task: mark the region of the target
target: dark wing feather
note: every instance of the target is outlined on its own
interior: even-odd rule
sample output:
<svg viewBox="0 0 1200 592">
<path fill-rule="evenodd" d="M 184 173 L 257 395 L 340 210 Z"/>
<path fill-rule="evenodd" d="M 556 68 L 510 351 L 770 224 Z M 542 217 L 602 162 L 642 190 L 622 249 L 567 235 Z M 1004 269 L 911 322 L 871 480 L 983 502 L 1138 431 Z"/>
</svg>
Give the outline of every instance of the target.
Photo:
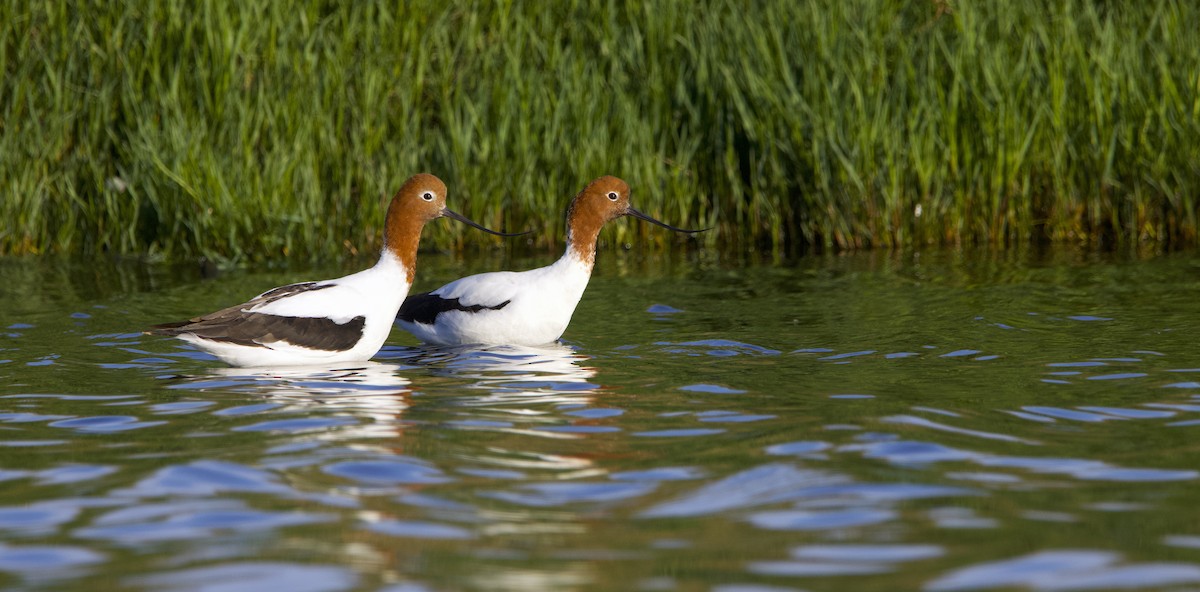
<svg viewBox="0 0 1200 592">
<path fill-rule="evenodd" d="M 480 304 L 476 305 L 462 305 L 459 298 L 448 299 L 429 293 L 422 293 L 409 296 L 403 301 L 396 318 L 408 322 L 427 324 L 434 324 L 438 315 L 444 312 L 453 311 L 459 311 L 475 313 L 485 310 L 501 310 L 512 301 L 507 300 L 497 305 L 489 306 Z"/>
<path fill-rule="evenodd" d="M 293 296 L 301 293 L 325 289 L 333 287 L 338 284 L 332 283 L 310 282 L 301 282 L 271 289 L 257 296 L 245 304 L 256 306 L 270 303 L 280 299 Z"/>
<path fill-rule="evenodd" d="M 272 343 L 283 342 L 293 345 L 317 350 L 340 351 L 351 349 L 361 338 L 365 320 L 365 316 L 358 316 L 345 323 L 339 324 L 331 319 L 323 317 L 295 317 L 256 313 L 244 313 L 220 319 L 206 318 L 203 322 L 190 324 L 157 332 L 161 334 L 175 335 L 189 333 L 208 340 L 252 347 L 269 347 Z"/>
<path fill-rule="evenodd" d="M 272 289 L 247 302 L 188 320 L 155 325 L 146 333 L 175 336 L 186 333 L 209 340 L 253 347 L 266 347 L 272 343 L 280 341 L 307 348 L 331 351 L 342 351 L 352 348 L 361 337 L 366 318 L 361 315 L 341 324 L 324 317 L 297 317 L 250 312 L 246 310 L 298 294 L 330 287 L 336 284 L 321 284 L 317 282 L 305 282 Z"/>
</svg>

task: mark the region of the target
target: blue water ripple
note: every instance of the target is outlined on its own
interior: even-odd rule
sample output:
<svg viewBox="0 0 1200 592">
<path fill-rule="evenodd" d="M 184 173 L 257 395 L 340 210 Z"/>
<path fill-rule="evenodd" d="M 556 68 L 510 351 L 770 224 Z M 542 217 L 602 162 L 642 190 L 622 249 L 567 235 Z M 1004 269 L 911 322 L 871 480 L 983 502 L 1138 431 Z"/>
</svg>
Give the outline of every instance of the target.
<svg viewBox="0 0 1200 592">
<path fill-rule="evenodd" d="M 447 422 L 445 425 L 452 427 L 471 428 L 509 428 L 514 426 L 513 422 L 490 420 L 457 420 Z"/>
<path fill-rule="evenodd" d="M 954 486 L 931 485 L 912 483 L 850 483 L 815 487 L 799 492 L 796 496 L 796 507 L 825 507 L 848 506 L 857 507 L 865 503 L 877 504 L 943 497 L 974 496 L 981 493 L 973 489 Z"/>
<path fill-rule="evenodd" d="M 689 348 L 713 348 L 708 351 L 709 355 L 724 356 L 733 356 L 747 354 L 751 354 L 768 356 L 779 355 L 780 351 L 752 344 L 726 339 L 708 339 L 676 343 L 668 342 L 656 342 L 655 345 L 672 346 L 677 346 Z M 667 350 L 677 353 L 683 353 L 687 350 Z"/>
<path fill-rule="evenodd" d="M 114 401 L 136 399 L 138 395 L 76 395 L 53 393 L 39 393 L 35 394 L 21 394 L 7 395 L 0 397 L 0 399 L 52 399 L 66 401 L 88 401 L 93 402 Z"/>
<path fill-rule="evenodd" d="M 1019 411 L 1006 410 L 1005 413 L 1021 418 L 1042 423 L 1057 423 L 1055 419 L 1041 415 Z"/>
<path fill-rule="evenodd" d="M 80 464 L 69 464 L 66 465 L 43 470 L 37 472 L 37 481 L 41 484 L 61 484 L 91 481 L 116 472 L 117 468 L 112 466 Z"/>
<path fill-rule="evenodd" d="M 166 421 L 151 421 L 143 422 L 132 416 L 92 416 L 55 421 L 47 425 L 54 427 L 66 428 L 85 433 L 104 433 L 124 431 L 164 425 Z"/>
<path fill-rule="evenodd" d="M 705 476 L 705 472 L 697 467 L 665 467 L 661 468 L 638 471 L 627 471 L 610 474 L 611 479 L 619 481 L 676 481 L 697 479 Z"/>
<path fill-rule="evenodd" d="M 213 415 L 224 416 L 234 416 L 258 413 L 275 409 L 282 406 L 277 403 L 258 403 L 260 404 L 243 405 L 221 409 L 212 413 Z"/>
<path fill-rule="evenodd" d="M 318 430 L 323 430 L 331 428 L 359 424 L 359 420 L 349 417 L 303 417 L 288 419 L 267 421 L 249 425 L 235 427 L 231 431 L 271 431 L 285 433 L 294 433 Z"/>
<path fill-rule="evenodd" d="M 879 574 L 894 571 L 894 567 L 890 565 L 860 562 L 836 562 L 824 561 L 820 562 L 802 561 L 755 561 L 747 563 L 747 572 L 762 575 L 793 577 L 811 577 Z"/>
<path fill-rule="evenodd" d="M 822 560 L 852 562 L 883 562 L 887 563 L 919 560 L 935 558 L 944 555 L 945 551 L 941 546 L 925 544 L 897 544 L 875 545 L 851 544 L 815 544 L 794 548 L 790 553 L 793 558 L 805 560 Z"/>
<path fill-rule="evenodd" d="M 47 421 L 52 421 L 64 419 L 70 419 L 76 417 L 69 415 L 48 415 L 26 412 L 11 412 L 9 413 L 0 413 L 0 422 L 5 423 L 23 423 Z"/>
<path fill-rule="evenodd" d="M 981 350 L 965 349 L 960 349 L 943 354 L 938 357 L 946 358 L 964 357 L 982 353 Z"/>
<path fill-rule="evenodd" d="M 165 387 L 171 389 L 190 390 L 214 390 L 229 389 L 241 386 L 250 386 L 255 384 L 256 382 L 252 380 L 214 379 L 198 380 L 190 382 L 173 384 L 168 385 Z"/>
<path fill-rule="evenodd" d="M 975 457 L 974 453 L 960 450 L 941 444 L 930 442 L 905 440 L 901 441 L 877 443 L 863 446 L 846 447 L 849 449 L 862 448 L 865 458 L 882 458 L 896 464 L 919 464 L 939 462 L 951 462 L 969 460 Z"/>
<path fill-rule="evenodd" d="M 1200 536 L 1192 535 L 1169 535 L 1163 537 L 1161 542 L 1165 545 L 1193 549 L 1200 549 Z"/>
<path fill-rule="evenodd" d="M 797 499 L 804 496 L 807 491 L 814 487 L 844 483 L 850 479 L 846 476 L 823 471 L 803 469 L 785 463 L 773 463 L 749 469 L 704 485 L 692 492 L 676 499 L 658 504 L 643 512 L 641 517 L 687 517 L 704 515 Z"/>
<path fill-rule="evenodd" d="M 1124 379 L 1145 377 L 1148 374 L 1144 373 L 1130 372 L 1132 373 L 1118 373 L 1090 376 L 1085 379 L 1089 380 L 1119 380 Z"/>
<path fill-rule="evenodd" d="M 844 544 L 840 545 L 809 545 L 796 548 L 791 551 L 792 561 L 768 561 L 752 562 L 748 567 L 749 572 L 767 575 L 796 576 L 847 575 L 858 575 L 890 572 L 896 569 L 895 563 L 936 558 L 944 555 L 944 549 L 936 545 L 866 545 Z"/>
<path fill-rule="evenodd" d="M 1043 406 L 1026 406 L 1021 408 L 1027 412 L 1060 419 L 1094 423 L 1115 420 L 1120 420 L 1125 418 L 1108 415 L 1077 410 Z"/>
<path fill-rule="evenodd" d="M 28 447 L 42 447 L 63 445 L 70 442 L 66 440 L 48 440 L 10 440 L 0 441 L 0 446 L 11 448 Z"/>
<path fill-rule="evenodd" d="M 389 520 L 367 523 L 366 528 L 372 531 L 392 536 L 427 539 L 469 539 L 475 536 L 473 532 L 464 528 L 434 522 L 422 521 L 410 521 Z"/>
<path fill-rule="evenodd" d="M 690 392 L 698 392 L 712 394 L 741 394 L 748 391 L 725 387 L 719 385 L 698 383 L 700 384 L 695 384 L 678 387 L 678 390 Z"/>
<path fill-rule="evenodd" d="M 42 502 L 21 506 L 0 507 L 0 531 L 39 532 L 53 532 L 58 526 L 74 519 L 81 509 L 60 504 Z"/>
<path fill-rule="evenodd" d="M 622 409 L 606 408 L 590 408 L 588 409 L 582 409 L 566 412 L 567 415 L 592 419 L 599 419 L 620 416 L 626 412 Z"/>
<path fill-rule="evenodd" d="M 838 354 L 822 357 L 817 359 L 824 361 L 837 360 L 841 360 L 849 358 L 863 356 L 877 353 L 877 350 L 864 350 Z"/>
<path fill-rule="evenodd" d="M 653 304 L 648 308 L 646 312 L 654 314 L 674 314 L 684 312 L 683 310 L 672 307 L 668 305 L 660 304 Z"/>
<path fill-rule="evenodd" d="M 78 547 L 54 545 L 39 545 L 17 546 L 0 543 L 0 572 L 7 572 L 28 576 L 49 574 L 61 575 L 61 570 L 98 563 L 105 560 L 105 556 L 95 551 Z"/>
<path fill-rule="evenodd" d="M 827 450 L 833 446 L 829 443 L 820 441 L 800 441 L 788 443 L 773 445 L 766 448 L 767 453 L 773 455 L 806 455 Z"/>
<path fill-rule="evenodd" d="M 213 565 L 131 578 L 125 582 L 133 587 L 164 592 L 247 592 L 257 590 L 285 590 L 289 592 L 338 592 L 355 588 L 358 583 L 358 576 L 349 567 L 277 562 L 244 562 Z"/>
<path fill-rule="evenodd" d="M 703 414 L 698 414 L 700 422 L 719 423 L 723 422 L 732 423 L 746 423 L 767 420 L 776 418 L 778 416 L 767 414 L 725 414 L 709 416 L 703 416 Z"/>
<path fill-rule="evenodd" d="M 853 508 L 844 510 L 822 511 L 788 510 L 760 512 L 749 515 L 748 520 L 757 527 L 770 530 L 835 530 L 881 523 L 895 518 L 898 514 L 891 510 L 867 508 Z"/>
<path fill-rule="evenodd" d="M 1006 587 L 1027 587 L 1039 590 L 1086 590 L 1140 588 L 1157 588 L 1180 584 L 1200 582 L 1200 566 L 1181 563 L 1150 563 L 1114 566 L 1121 556 L 1113 552 L 1084 550 L 1046 550 L 1011 559 L 984 563 L 954 570 L 926 584 L 924 589 L 931 592 L 951 592 Z"/>
<path fill-rule="evenodd" d="M 1094 406 L 1082 406 L 1077 408 L 1086 411 L 1133 419 L 1153 419 L 1174 417 L 1177 413 L 1170 411 L 1164 411 Z"/>
<path fill-rule="evenodd" d="M 903 441 L 847 445 L 844 450 L 860 450 L 866 458 L 881 458 L 896 464 L 970 461 L 988 467 L 1018 468 L 1040 473 L 1063 474 L 1086 480 L 1102 480 L 1128 482 L 1153 482 L 1191 480 L 1200 476 L 1200 472 L 1191 470 L 1151 469 L 1123 468 L 1100 461 L 1082 459 L 993 455 L 956 449 L 934 443 Z"/>
<path fill-rule="evenodd" d="M 159 470 L 130 488 L 118 491 L 117 495 L 131 495 L 143 497 L 156 497 L 170 495 L 210 496 L 225 492 L 243 492 L 294 495 L 294 489 L 280 483 L 273 474 L 243 465 L 225 461 L 201 460 L 185 465 L 170 466 Z"/>
<path fill-rule="evenodd" d="M 215 503 L 200 504 L 172 503 L 139 508 L 137 512 L 120 510 L 103 517 L 93 526 L 76 529 L 73 534 L 80 538 L 101 539 L 127 545 L 174 540 L 190 540 L 207 538 L 223 533 L 267 530 L 291 526 L 334 521 L 336 517 L 331 514 L 319 514 L 296 511 L 290 512 L 263 511 L 238 507 L 241 503 L 222 500 Z"/>
<path fill-rule="evenodd" d="M 547 426 L 535 428 L 535 431 L 539 431 L 557 433 L 577 433 L 581 434 L 594 433 L 611 433 L 623 431 L 620 427 L 610 426 L 572 425 L 561 425 L 557 426 Z"/>
<path fill-rule="evenodd" d="M 723 429 L 711 429 L 693 428 L 691 429 L 679 429 L 639 432 L 633 433 L 632 436 L 643 437 L 692 437 L 714 435 L 727 431 Z"/>
<path fill-rule="evenodd" d="M 597 482 L 563 483 L 555 482 L 523 485 L 518 491 L 498 491 L 482 492 L 482 496 L 526 506 L 541 507 L 549 507 L 588 502 L 614 502 L 645 495 L 657 489 L 657 482 Z"/>
<path fill-rule="evenodd" d="M 711 588 L 711 592 L 804 592 L 799 589 L 791 587 L 782 587 L 759 584 L 741 583 L 733 583 L 731 584 L 722 584 L 716 585 Z"/>
<path fill-rule="evenodd" d="M 166 403 L 153 405 L 149 408 L 158 415 L 174 415 L 191 413 L 199 411 L 215 405 L 214 401 L 178 401 L 180 402 Z"/>
<path fill-rule="evenodd" d="M 435 467 L 430 466 L 420 460 L 408 457 L 396 457 L 387 460 L 348 461 L 333 464 L 323 467 L 323 472 L 365 483 L 380 484 L 434 484 L 450 482 L 454 480 Z"/>
</svg>

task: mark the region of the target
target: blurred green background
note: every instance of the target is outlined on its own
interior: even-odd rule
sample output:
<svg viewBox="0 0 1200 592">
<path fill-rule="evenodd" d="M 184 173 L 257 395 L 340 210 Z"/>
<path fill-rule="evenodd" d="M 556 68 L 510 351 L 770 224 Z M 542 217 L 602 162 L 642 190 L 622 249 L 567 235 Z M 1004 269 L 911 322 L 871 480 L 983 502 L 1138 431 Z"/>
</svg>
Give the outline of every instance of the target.
<svg viewBox="0 0 1200 592">
<path fill-rule="evenodd" d="M 335 258 L 378 250 L 385 202 L 409 174 L 426 171 L 447 180 L 451 207 L 492 228 L 536 230 L 535 248 L 561 245 L 562 216 L 569 198 L 596 176 L 613 173 L 631 182 L 637 208 L 676 225 L 717 228 L 698 239 L 710 248 L 793 252 L 800 249 L 986 242 L 1006 245 L 1047 240 L 1101 246 L 1195 244 L 1200 180 L 1200 8 L 1191 1 L 1151 0 L 1144 2 L 775 1 L 349 2 L 202 1 L 183 3 L 136 0 L 125 2 L 7 2 L 0 5 L 0 253 L 132 254 L 168 260 L 202 256 L 222 261 Z M 502 240 L 441 222 L 428 227 L 423 244 L 440 250 L 500 245 Z M 669 245 L 680 238 L 646 225 L 621 224 L 604 235 L 611 242 Z"/>
</svg>

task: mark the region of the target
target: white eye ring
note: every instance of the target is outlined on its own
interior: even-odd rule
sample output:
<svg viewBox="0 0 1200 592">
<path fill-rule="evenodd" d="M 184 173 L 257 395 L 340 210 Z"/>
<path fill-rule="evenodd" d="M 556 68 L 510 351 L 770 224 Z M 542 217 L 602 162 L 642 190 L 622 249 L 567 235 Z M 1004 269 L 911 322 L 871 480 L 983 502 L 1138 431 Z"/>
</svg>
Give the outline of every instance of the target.
<svg viewBox="0 0 1200 592">
<path fill-rule="evenodd" d="M 617 192 L 609 192 L 607 195 L 608 199 L 609 199 L 613 201 L 617 201 L 619 196 Z"/>
<path fill-rule="evenodd" d="M 429 202 L 433 201 L 435 196 L 432 192 L 427 191 L 421 194 L 421 198 L 426 201 Z"/>
</svg>

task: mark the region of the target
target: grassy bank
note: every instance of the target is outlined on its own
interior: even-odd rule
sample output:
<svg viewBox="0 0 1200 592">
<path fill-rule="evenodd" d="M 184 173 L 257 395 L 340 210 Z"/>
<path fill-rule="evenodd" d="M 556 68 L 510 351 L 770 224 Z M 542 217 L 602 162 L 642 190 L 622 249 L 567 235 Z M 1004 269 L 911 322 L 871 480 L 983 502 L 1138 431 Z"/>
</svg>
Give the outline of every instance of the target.
<svg viewBox="0 0 1200 592">
<path fill-rule="evenodd" d="M 564 204 L 588 179 L 610 172 L 630 180 L 638 208 L 680 225 L 718 227 L 702 239 L 721 248 L 890 245 L 955 241 L 1020 242 L 1034 240 L 1195 243 L 1200 175 L 1200 10 L 1194 2 L 1158 0 L 1126 5 L 1084 1 L 979 3 L 843 0 L 824 2 L 664 2 L 458 3 L 303 3 L 298 8 L 271 1 L 169 3 L 136 1 L 77 7 L 70 2 L 0 4 L 0 253 L 73 252 L 147 253 L 168 258 L 202 255 L 225 259 L 334 256 L 378 248 L 383 203 L 409 174 L 429 170 L 448 180 L 452 207 L 491 227 L 538 229 L 547 246 L 560 240 Z M 445 248 L 498 242 L 447 223 L 432 226 L 424 244 Z M 609 237 L 667 244 L 668 233 L 630 223 Z"/>
</svg>

